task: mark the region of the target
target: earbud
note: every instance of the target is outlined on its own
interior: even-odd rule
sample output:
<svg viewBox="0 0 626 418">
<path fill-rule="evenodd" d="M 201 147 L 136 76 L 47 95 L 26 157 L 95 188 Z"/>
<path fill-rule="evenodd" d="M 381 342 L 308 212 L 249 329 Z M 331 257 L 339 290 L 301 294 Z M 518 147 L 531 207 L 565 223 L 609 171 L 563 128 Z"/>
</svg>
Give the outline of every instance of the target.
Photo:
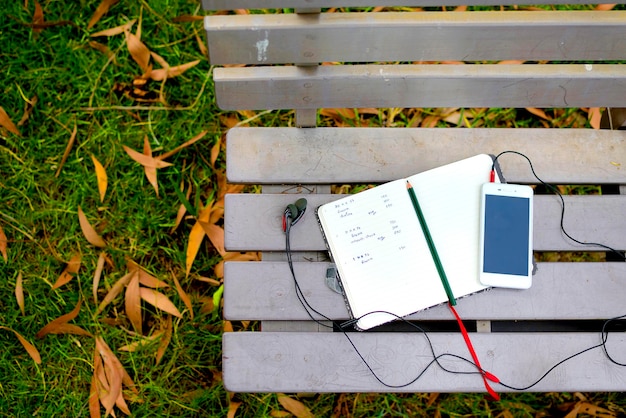
<svg viewBox="0 0 626 418">
<path fill-rule="evenodd" d="M 287 227 L 287 219 L 289 219 L 291 226 L 295 225 L 303 216 L 306 210 L 307 204 L 307 200 L 304 198 L 300 198 L 294 203 L 288 205 L 285 209 L 283 216 L 283 231 L 286 231 Z"/>
</svg>

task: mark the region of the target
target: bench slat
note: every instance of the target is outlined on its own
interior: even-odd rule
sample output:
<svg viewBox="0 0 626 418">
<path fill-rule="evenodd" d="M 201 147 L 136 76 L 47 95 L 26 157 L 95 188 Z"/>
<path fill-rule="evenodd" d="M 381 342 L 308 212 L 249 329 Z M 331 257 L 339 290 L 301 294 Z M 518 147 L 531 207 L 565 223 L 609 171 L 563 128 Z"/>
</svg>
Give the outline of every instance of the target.
<svg viewBox="0 0 626 418">
<path fill-rule="evenodd" d="M 571 61 L 618 60 L 626 58 L 626 44 L 623 40 L 626 30 L 626 12 L 557 11 L 535 12 L 491 12 L 427 13 L 334 13 L 315 15 L 280 14 L 225 16 L 207 16 L 205 25 L 212 64 L 257 64 L 343 62 L 420 61 L 549 60 Z"/>
<path fill-rule="evenodd" d="M 476 65 L 372 65 L 298 67 L 294 66 L 266 67 L 219 68 L 214 69 L 215 88 L 218 106 L 226 110 L 249 109 L 294 109 L 380 107 L 499 107 L 620 107 L 626 96 L 626 67 L 618 64 L 574 64 L 498 65 L 494 64 Z"/>
<path fill-rule="evenodd" d="M 286 128 L 235 128 L 228 131 L 227 148 L 227 177 L 232 183 L 268 184 L 299 183 L 305 184 L 328 183 L 380 183 L 404 177 L 482 153 L 496 154 L 505 150 L 515 150 L 525 154 L 531 159 L 537 173 L 544 181 L 557 184 L 626 184 L 626 131 L 579 129 L 508 129 L 374 128 L 322 128 L 308 129 Z M 525 160 L 516 156 L 503 156 L 500 161 L 508 182 L 536 183 Z"/>
<path fill-rule="evenodd" d="M 226 195 L 225 208 L 225 244 L 228 251 L 284 251 L 285 247 L 284 235 L 281 228 L 281 218 L 285 207 L 296 199 L 291 195 L 248 194 Z M 626 249 L 626 216 L 626 195 L 606 195 L 604 196 L 564 196 L 566 210 L 564 224 L 567 231 L 578 240 L 597 242 L 622 250 Z M 571 242 L 562 235 L 560 228 L 560 202 L 556 196 L 548 195 L 537 195 L 534 201 L 534 250 L 539 251 L 590 251 L 599 249 L 584 247 Z M 322 251 L 326 249 L 314 211 L 319 205 L 343 197 L 337 194 L 331 195 L 313 194 L 305 196 L 308 200 L 308 212 L 292 231 L 291 244 L 292 251 Z"/>
<path fill-rule="evenodd" d="M 524 0 L 447 0 L 443 1 L 435 0 L 342 0 L 338 1 L 334 0 L 260 0 L 256 1 L 250 0 L 202 0 L 203 8 L 207 10 L 261 9 L 304 8 L 356 7 L 383 6 L 388 7 L 397 6 L 420 7 L 432 6 L 485 5 L 492 5 L 497 6 L 501 5 L 550 4 L 598 4 L 601 0 L 552 0 L 546 1 Z"/>
<path fill-rule="evenodd" d="M 539 263 L 531 289 L 521 290 L 496 288 L 459 299 L 457 309 L 464 320 L 559 320 L 611 318 L 624 313 L 623 290 L 626 273 L 626 263 L 604 263 L 565 262 L 561 263 Z M 230 262 L 226 264 L 225 299 L 225 318 L 232 320 L 311 320 L 295 295 L 294 283 L 286 262 Z M 341 321 L 349 318 L 342 296 L 329 289 L 325 283 L 325 274 L 328 263 L 317 262 L 313 263 L 301 262 L 293 264 L 298 282 L 309 303 L 317 310 L 334 320 Z M 413 320 L 454 320 L 446 305 L 441 305 L 409 316 Z"/>
<path fill-rule="evenodd" d="M 435 366 L 428 369 L 423 376 L 410 386 L 402 388 L 388 388 L 377 382 L 364 365 L 344 335 L 340 333 L 258 333 L 243 332 L 223 334 L 223 372 L 225 389 L 232 392 L 429 392 L 484 392 L 483 380 L 477 375 L 460 375 L 447 373 Z M 537 333 L 472 334 L 472 341 L 483 367 L 509 385 L 524 386 L 533 383 L 557 362 L 579 351 L 598 344 L 600 337 L 599 333 Z M 414 379 L 433 358 L 423 335 L 419 333 L 353 333 L 349 336 L 379 376 L 391 384 L 402 384 Z M 596 348 L 561 365 L 530 391 L 623 391 L 626 386 L 626 367 L 620 367 L 608 362 L 601 348 Z M 452 353 L 469 358 L 466 347 L 459 333 L 430 333 L 436 354 Z M 609 352 L 624 359 L 622 354 L 626 341 L 626 333 L 610 334 Z M 446 367 L 455 370 L 472 371 L 471 366 L 462 361 L 446 358 L 441 361 Z M 508 391 L 504 387 L 493 383 L 495 391 Z"/>
</svg>

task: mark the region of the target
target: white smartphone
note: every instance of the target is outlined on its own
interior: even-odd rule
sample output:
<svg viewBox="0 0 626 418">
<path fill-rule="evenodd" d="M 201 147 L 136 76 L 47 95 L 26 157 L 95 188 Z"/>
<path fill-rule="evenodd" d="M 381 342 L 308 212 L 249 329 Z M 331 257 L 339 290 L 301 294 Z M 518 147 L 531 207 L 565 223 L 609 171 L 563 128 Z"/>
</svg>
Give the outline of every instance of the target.
<svg viewBox="0 0 626 418">
<path fill-rule="evenodd" d="M 526 289 L 532 285 L 533 261 L 533 190 L 530 186 L 502 183 L 485 183 L 481 190 L 480 251 L 480 270 L 479 274 L 480 282 L 485 285 L 498 287 Z"/>
</svg>

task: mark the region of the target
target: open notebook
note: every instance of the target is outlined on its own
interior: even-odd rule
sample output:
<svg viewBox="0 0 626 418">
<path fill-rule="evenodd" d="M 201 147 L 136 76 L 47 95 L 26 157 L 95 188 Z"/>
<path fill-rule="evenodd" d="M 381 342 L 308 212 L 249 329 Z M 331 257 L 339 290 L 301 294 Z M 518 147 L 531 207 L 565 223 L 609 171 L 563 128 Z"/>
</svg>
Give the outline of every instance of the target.
<svg viewBox="0 0 626 418">
<path fill-rule="evenodd" d="M 366 330 L 397 318 L 391 314 L 370 312 L 382 311 L 389 312 L 401 317 L 447 301 L 447 296 L 407 190 L 407 179 L 413 187 L 454 295 L 458 298 L 485 289 L 479 281 L 479 234 L 480 188 L 482 184 L 488 182 L 493 163 L 492 156 L 483 154 L 391 182 L 320 206 L 317 214 L 330 254 L 337 267 L 339 278 L 350 313 L 354 318 L 360 318 L 356 325 L 359 330 Z"/>
</svg>

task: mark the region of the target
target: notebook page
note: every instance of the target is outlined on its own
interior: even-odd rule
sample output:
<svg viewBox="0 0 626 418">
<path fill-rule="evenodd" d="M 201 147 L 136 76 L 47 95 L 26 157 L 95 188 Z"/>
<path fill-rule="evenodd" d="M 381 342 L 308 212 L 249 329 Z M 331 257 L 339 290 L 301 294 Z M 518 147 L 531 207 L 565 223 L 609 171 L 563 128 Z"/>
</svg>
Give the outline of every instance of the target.
<svg viewBox="0 0 626 418">
<path fill-rule="evenodd" d="M 446 300 L 446 296 L 406 188 L 406 180 L 399 180 L 323 205 L 318 209 L 318 216 L 326 236 L 326 240 L 338 269 L 342 284 L 353 314 L 357 318 L 372 311 L 388 311 L 400 316 L 404 316 Z M 357 323 L 360 328 L 367 329 L 396 318 L 378 314 L 368 316 Z"/>
<path fill-rule="evenodd" d="M 417 196 L 455 298 L 486 289 L 479 281 L 479 233 L 480 211 L 480 189 L 482 184 L 489 181 L 489 175 L 493 162 L 490 156 L 483 154 L 418 174 L 409 178 Z"/>
</svg>

